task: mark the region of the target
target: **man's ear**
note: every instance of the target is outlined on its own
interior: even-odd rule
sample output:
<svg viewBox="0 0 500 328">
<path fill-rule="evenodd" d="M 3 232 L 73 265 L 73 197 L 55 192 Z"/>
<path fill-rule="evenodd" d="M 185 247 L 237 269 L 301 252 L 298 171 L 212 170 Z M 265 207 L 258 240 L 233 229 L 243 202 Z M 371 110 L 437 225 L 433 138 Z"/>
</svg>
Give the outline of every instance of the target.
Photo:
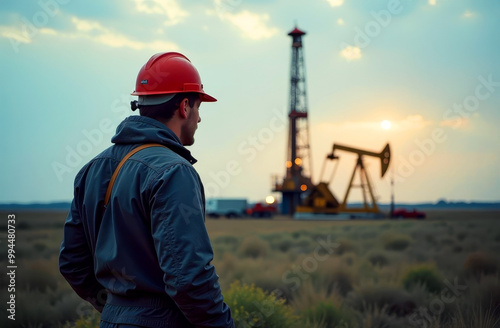
<svg viewBox="0 0 500 328">
<path fill-rule="evenodd" d="M 179 114 L 181 117 L 181 118 L 185 119 L 187 118 L 189 113 L 188 112 L 188 99 L 186 98 L 184 98 L 181 102 L 179 106 Z"/>
</svg>

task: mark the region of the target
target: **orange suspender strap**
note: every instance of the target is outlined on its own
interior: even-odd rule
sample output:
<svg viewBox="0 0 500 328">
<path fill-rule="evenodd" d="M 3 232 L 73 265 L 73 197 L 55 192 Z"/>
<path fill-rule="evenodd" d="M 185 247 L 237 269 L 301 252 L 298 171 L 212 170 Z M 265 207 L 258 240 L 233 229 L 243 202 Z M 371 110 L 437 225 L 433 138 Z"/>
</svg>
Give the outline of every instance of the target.
<svg viewBox="0 0 500 328">
<path fill-rule="evenodd" d="M 114 172 L 109 183 L 105 196 L 104 207 L 106 207 L 109 201 L 114 183 L 118 175 L 118 174 L 122 167 L 129 158 L 136 153 L 146 148 L 153 147 L 163 147 L 168 149 L 169 148 L 161 144 L 156 143 L 152 143 L 150 144 L 144 144 L 131 150 L 120 162 Z"/>
</svg>

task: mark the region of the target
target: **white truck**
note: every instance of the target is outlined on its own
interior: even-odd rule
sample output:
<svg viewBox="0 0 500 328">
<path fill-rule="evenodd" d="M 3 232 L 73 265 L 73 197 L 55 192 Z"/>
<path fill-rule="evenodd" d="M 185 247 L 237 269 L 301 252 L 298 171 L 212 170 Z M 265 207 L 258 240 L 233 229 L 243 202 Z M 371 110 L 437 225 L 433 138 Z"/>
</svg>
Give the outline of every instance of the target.
<svg viewBox="0 0 500 328">
<path fill-rule="evenodd" d="M 246 215 L 247 207 L 247 199 L 241 199 L 219 198 L 213 198 L 206 201 L 206 214 L 210 217 L 217 218 L 221 216 L 225 216 L 228 218 L 242 217 Z"/>
</svg>

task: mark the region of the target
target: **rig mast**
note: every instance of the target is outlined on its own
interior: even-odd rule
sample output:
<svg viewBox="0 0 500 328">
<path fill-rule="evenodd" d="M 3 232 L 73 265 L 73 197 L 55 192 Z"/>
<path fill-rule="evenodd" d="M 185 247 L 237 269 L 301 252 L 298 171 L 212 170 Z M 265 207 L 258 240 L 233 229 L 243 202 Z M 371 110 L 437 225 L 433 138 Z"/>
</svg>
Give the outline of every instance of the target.
<svg viewBox="0 0 500 328">
<path fill-rule="evenodd" d="M 290 79 L 290 87 L 289 134 L 287 150 L 286 174 L 281 183 L 279 179 L 275 179 L 273 191 L 277 191 L 282 193 L 282 213 L 286 215 L 293 215 L 301 200 L 300 195 L 312 186 L 311 178 L 312 174 L 312 167 L 309 142 L 308 115 L 306 84 L 306 79 L 302 38 L 306 33 L 296 28 L 287 34 L 292 38 L 292 49 Z"/>
</svg>

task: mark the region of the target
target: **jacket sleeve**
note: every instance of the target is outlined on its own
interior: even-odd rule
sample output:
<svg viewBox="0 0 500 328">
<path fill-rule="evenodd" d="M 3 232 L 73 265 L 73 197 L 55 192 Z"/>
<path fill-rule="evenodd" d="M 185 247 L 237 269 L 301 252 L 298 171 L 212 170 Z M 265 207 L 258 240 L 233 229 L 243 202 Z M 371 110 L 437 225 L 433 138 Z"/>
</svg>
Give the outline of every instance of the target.
<svg viewBox="0 0 500 328">
<path fill-rule="evenodd" d="M 229 308 L 223 301 L 217 274 L 211 262 L 213 258 L 213 252 L 204 221 L 204 208 L 201 182 L 193 167 L 186 164 L 175 164 L 159 176 L 151 190 L 151 227 L 159 263 L 164 273 L 165 292 L 172 298 L 188 320 L 197 327 L 219 327 L 230 328 L 234 327 Z"/>
<path fill-rule="evenodd" d="M 101 312 L 105 303 L 107 294 L 103 286 L 99 284 L 95 277 L 92 251 L 88 245 L 82 222 L 75 204 L 75 200 L 73 200 L 70 211 L 65 222 L 63 239 L 60 250 L 59 259 L 59 268 L 61 273 L 78 295 L 83 299 L 91 303 L 97 311 Z"/>
</svg>

